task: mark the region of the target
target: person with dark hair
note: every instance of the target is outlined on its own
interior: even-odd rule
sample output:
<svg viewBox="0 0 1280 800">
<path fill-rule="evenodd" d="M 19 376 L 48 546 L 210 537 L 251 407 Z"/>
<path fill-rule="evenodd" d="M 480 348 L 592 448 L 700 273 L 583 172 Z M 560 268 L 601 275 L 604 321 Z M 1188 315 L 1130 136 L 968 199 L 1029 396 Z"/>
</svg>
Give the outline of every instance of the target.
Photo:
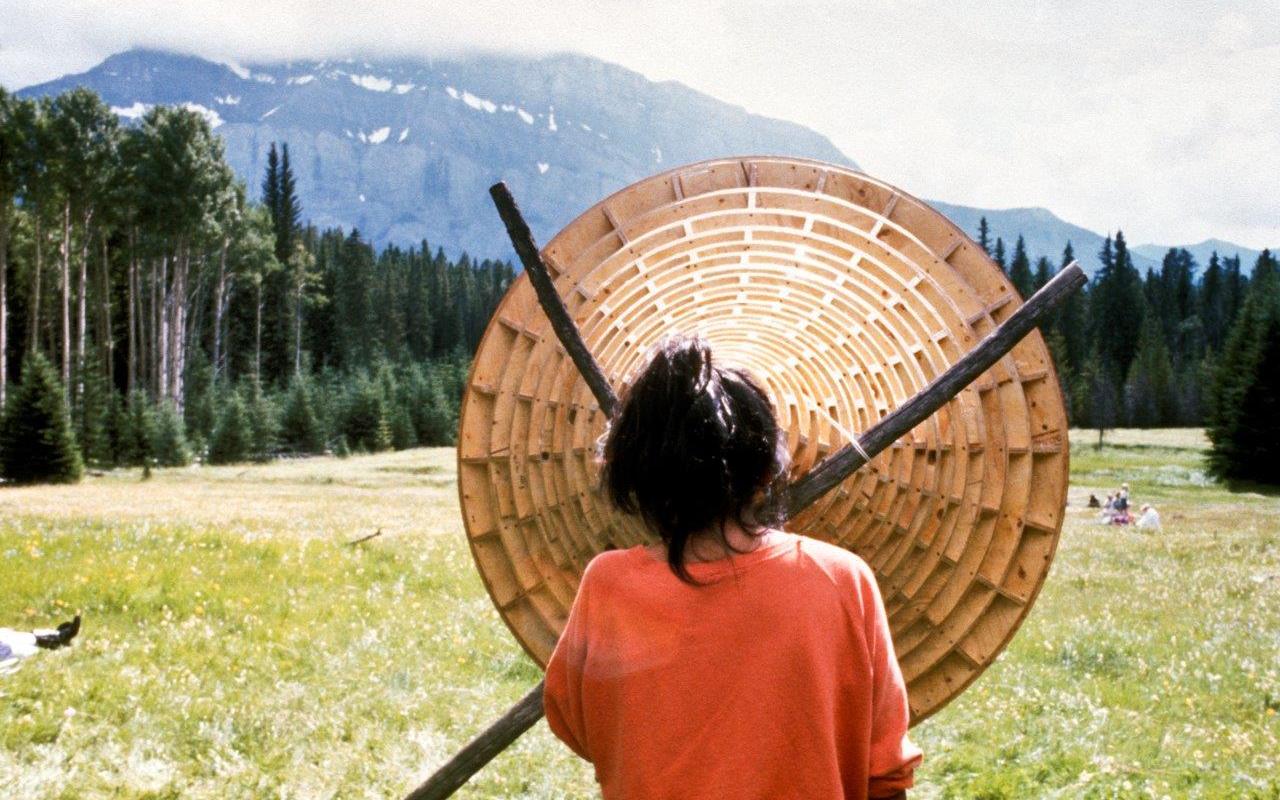
<svg viewBox="0 0 1280 800">
<path fill-rule="evenodd" d="M 575 752 L 592 763 L 605 798 L 901 798 L 910 786 L 922 753 L 907 737 L 909 714 L 906 691 L 874 574 L 860 558 L 842 548 L 779 529 L 788 461 L 784 438 L 765 390 L 746 372 L 717 364 L 705 340 L 678 336 L 660 344 L 632 383 L 602 441 L 602 489 L 619 511 L 638 516 L 662 543 L 601 553 L 585 569 L 566 626 L 547 666 L 544 701 L 549 727 Z"/>
</svg>

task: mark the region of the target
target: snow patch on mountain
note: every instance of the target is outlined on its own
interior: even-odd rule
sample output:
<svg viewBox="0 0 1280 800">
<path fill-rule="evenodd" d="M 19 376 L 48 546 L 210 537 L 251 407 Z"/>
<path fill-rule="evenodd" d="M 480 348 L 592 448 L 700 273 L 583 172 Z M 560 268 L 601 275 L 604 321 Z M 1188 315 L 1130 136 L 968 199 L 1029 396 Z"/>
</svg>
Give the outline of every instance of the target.
<svg viewBox="0 0 1280 800">
<path fill-rule="evenodd" d="M 407 138 L 409 134 L 409 128 L 404 128 L 400 133 L 398 137 L 397 142 L 404 142 Z"/>
<path fill-rule="evenodd" d="M 287 81 L 288 84 L 295 85 L 304 85 L 314 80 L 316 75 L 312 74 L 307 74 L 296 77 L 290 77 Z"/>
<path fill-rule="evenodd" d="M 251 71 L 235 62 L 224 62 L 224 65 L 233 73 L 242 80 L 249 80 L 251 76 Z"/>
<path fill-rule="evenodd" d="M 555 118 L 554 107 L 551 107 L 548 114 L 548 130 L 554 132 L 558 130 L 558 127 Z"/>
<path fill-rule="evenodd" d="M 229 94 L 219 97 L 215 97 L 215 102 L 221 105 L 238 105 L 241 100 L 241 96 L 235 96 Z"/>
<path fill-rule="evenodd" d="M 260 116 L 260 120 L 268 118 L 279 110 L 280 106 L 275 106 Z"/>
<path fill-rule="evenodd" d="M 459 99 L 460 95 L 456 88 L 452 86 L 446 86 L 445 89 L 446 93 L 453 99 Z"/>
<path fill-rule="evenodd" d="M 536 166 L 540 174 L 545 174 L 549 170 L 550 164 L 543 162 L 537 162 Z"/>
<path fill-rule="evenodd" d="M 253 79 L 258 82 L 268 84 L 273 84 L 277 82 L 274 77 L 267 74 L 260 73 L 258 74 L 253 74 Z"/>
<path fill-rule="evenodd" d="M 516 112 L 520 119 L 527 124 L 532 125 L 534 121 L 534 116 L 522 108 L 518 108 Z"/>
<path fill-rule="evenodd" d="M 390 79 L 377 77 L 372 75 L 360 75 L 352 74 L 349 76 L 352 83 L 356 85 L 371 91 L 386 92 L 391 90 L 393 83 Z"/>
<path fill-rule="evenodd" d="M 383 127 L 379 128 L 368 135 L 368 142 L 372 144 L 379 144 L 385 141 L 388 137 L 390 133 L 390 127 Z"/>
<path fill-rule="evenodd" d="M 470 107 L 477 110 L 483 110 L 489 113 L 495 113 L 497 110 L 497 105 L 491 101 L 474 95 L 467 91 L 463 91 L 462 96 L 463 102 Z"/>
<path fill-rule="evenodd" d="M 411 82 L 407 83 L 402 83 L 394 85 L 394 93 L 400 95 L 406 94 L 414 88 L 415 88 L 415 84 Z"/>
</svg>

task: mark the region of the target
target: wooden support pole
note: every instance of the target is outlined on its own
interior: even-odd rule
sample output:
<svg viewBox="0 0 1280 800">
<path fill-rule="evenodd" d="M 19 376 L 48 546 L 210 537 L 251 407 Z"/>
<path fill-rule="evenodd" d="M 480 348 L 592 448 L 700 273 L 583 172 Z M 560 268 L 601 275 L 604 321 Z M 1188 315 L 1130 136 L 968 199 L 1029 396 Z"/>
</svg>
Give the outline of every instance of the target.
<svg viewBox="0 0 1280 800">
<path fill-rule="evenodd" d="M 975 347 L 909 400 L 884 417 L 858 438 L 858 443 L 846 445 L 815 466 L 789 488 L 787 506 L 788 517 L 798 514 L 907 432 L 927 419 L 1012 349 L 1051 311 L 1087 281 L 1087 276 L 1075 261 L 1065 267 Z"/>
<path fill-rule="evenodd" d="M 788 489 L 787 518 L 803 510 L 936 411 L 1010 351 L 1050 312 L 1088 280 L 1078 263 L 1072 261 L 980 343 L 908 401 L 880 420 L 858 439 L 858 446 L 848 445 L 822 461 Z M 589 352 L 551 282 L 529 230 L 505 184 L 499 182 L 490 191 L 553 327 L 604 409 L 611 417 L 618 401 L 601 370 Z M 405 800 L 445 800 L 490 760 L 531 727 L 543 715 L 543 681 L 409 795 Z"/>
<path fill-rule="evenodd" d="M 534 288 L 540 304 L 559 340 L 568 353 L 607 417 L 612 417 L 617 407 L 617 398 L 608 380 L 590 352 L 555 287 L 545 263 L 541 257 L 531 231 L 520 212 L 513 196 L 503 181 L 490 187 L 490 193 L 518 255 Z"/>
<path fill-rule="evenodd" d="M 426 781 L 406 796 L 405 800 L 441 800 L 450 796 L 481 768 L 511 744 L 543 716 L 543 700 L 544 682 L 540 681 L 537 685 L 491 726 L 470 742 Z"/>
</svg>

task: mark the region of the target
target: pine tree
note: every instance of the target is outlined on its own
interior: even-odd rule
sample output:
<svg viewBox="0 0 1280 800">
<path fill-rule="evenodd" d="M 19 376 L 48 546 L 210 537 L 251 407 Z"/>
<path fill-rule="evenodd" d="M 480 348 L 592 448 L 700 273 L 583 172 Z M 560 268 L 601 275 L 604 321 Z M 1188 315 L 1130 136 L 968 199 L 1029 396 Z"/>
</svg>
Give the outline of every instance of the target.
<svg viewBox="0 0 1280 800">
<path fill-rule="evenodd" d="M 79 481 L 83 472 L 83 464 L 66 409 L 64 392 L 51 365 L 42 355 L 33 354 L 24 361 L 22 380 L 8 399 L 0 425 L 0 476 L 9 481 L 20 484 L 37 483 L 73 483 Z"/>
<path fill-rule="evenodd" d="M 185 434 L 183 422 L 173 404 L 163 400 L 156 416 L 156 424 L 150 447 L 151 457 L 150 461 L 156 466 L 167 467 L 183 467 L 191 463 L 191 455 Z"/>
<path fill-rule="evenodd" d="M 208 455 L 208 464 L 225 464 L 243 462 L 248 460 L 253 451 L 251 440 L 252 434 L 249 417 L 243 401 L 238 393 L 232 391 L 225 400 L 211 439 Z"/>
<path fill-rule="evenodd" d="M 1280 313 L 1273 308 L 1261 330 L 1255 349 L 1252 369 L 1245 382 L 1236 416 L 1233 461 L 1220 473 L 1225 477 L 1273 486 L 1280 486 Z M 1217 441 L 1212 453 L 1217 454 Z"/>
<path fill-rule="evenodd" d="M 978 244 L 989 257 L 991 254 L 991 247 L 990 234 L 988 222 L 984 214 L 980 219 L 978 231 Z"/>
<path fill-rule="evenodd" d="M 997 237 L 992 255 L 992 258 L 1002 271 L 1007 272 L 1007 268 L 1005 248 L 1002 238 Z"/>
<path fill-rule="evenodd" d="M 278 443 L 279 424 L 274 406 L 257 381 L 251 381 L 244 387 L 246 411 L 248 416 L 251 439 L 251 453 L 256 460 L 268 460 L 275 454 Z"/>
<path fill-rule="evenodd" d="M 280 425 L 279 439 L 282 446 L 294 452 L 308 454 L 321 454 L 325 452 L 325 439 L 321 425 L 312 404 L 312 392 L 304 379 L 296 378 L 291 385 L 281 418 Z"/>
<path fill-rule="evenodd" d="M 1266 433 L 1275 421 L 1258 418 L 1257 414 L 1277 412 L 1272 406 L 1280 389 L 1277 380 L 1280 370 L 1275 363 L 1280 356 L 1274 351 L 1280 344 L 1280 283 L 1274 273 L 1264 272 L 1261 278 L 1256 277 L 1229 335 L 1217 367 L 1212 388 L 1207 433 L 1212 445 L 1208 459 L 1210 471 L 1221 479 L 1274 482 L 1276 463 L 1266 464 L 1263 454 L 1272 453 L 1276 442 L 1258 442 L 1257 437 Z"/>
<path fill-rule="evenodd" d="M 297 197 L 296 182 L 290 165 L 288 143 L 283 143 L 281 149 L 279 168 L 279 194 L 274 221 L 274 228 L 276 236 L 276 258 L 282 264 L 287 263 L 294 251 L 301 223 L 301 206 Z"/>
<path fill-rule="evenodd" d="M 1133 360 L 1142 323 L 1143 292 L 1141 279 L 1134 266 L 1122 232 L 1118 231 L 1114 239 L 1108 237 L 1100 254 L 1102 268 L 1095 274 L 1090 294 L 1091 320 L 1091 333 L 1107 371 L 1123 380 Z"/>
<path fill-rule="evenodd" d="M 141 466 L 149 463 L 151 458 L 151 444 L 155 437 L 155 424 L 154 415 L 145 394 L 136 390 L 128 399 L 121 422 L 118 428 L 119 446 L 117 453 L 117 464 L 127 466 Z"/>
<path fill-rule="evenodd" d="M 275 141 L 272 141 L 269 149 L 266 169 L 262 186 L 262 204 L 269 213 L 274 231 L 280 215 L 281 201 L 281 182 L 279 156 Z"/>
<path fill-rule="evenodd" d="M 389 449 L 391 445 L 390 422 L 382 391 L 377 381 L 366 379 L 360 381 L 353 391 L 349 399 L 342 430 L 349 447 L 368 452 L 379 452 Z"/>
<path fill-rule="evenodd" d="M 1173 374 L 1168 350 L 1156 314 L 1148 312 L 1142 326 L 1134 361 L 1125 384 L 1125 402 L 1128 424 L 1133 427 L 1144 428 L 1169 426 L 1175 422 L 1176 414 Z"/>
<path fill-rule="evenodd" d="M 1049 282 L 1054 272 L 1049 260 L 1047 257 L 1042 256 L 1037 259 L 1033 285 L 1033 291 L 1037 291 Z"/>
<path fill-rule="evenodd" d="M 1009 277 L 1020 296 L 1024 299 L 1030 297 L 1034 290 L 1034 280 L 1032 275 L 1030 261 L 1026 251 L 1024 237 L 1020 235 L 1016 241 L 1014 252 L 1009 269 Z"/>
</svg>

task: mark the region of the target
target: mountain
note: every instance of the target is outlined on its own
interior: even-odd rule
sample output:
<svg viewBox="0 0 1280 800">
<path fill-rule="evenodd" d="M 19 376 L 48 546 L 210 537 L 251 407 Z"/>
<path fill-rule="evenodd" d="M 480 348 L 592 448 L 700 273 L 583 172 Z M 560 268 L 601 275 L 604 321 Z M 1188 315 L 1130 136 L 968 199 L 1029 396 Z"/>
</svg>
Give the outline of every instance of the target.
<svg viewBox="0 0 1280 800">
<path fill-rule="evenodd" d="M 538 239 L 544 241 L 601 197 L 667 167 L 726 153 L 790 153 L 857 167 L 824 137 L 795 124 L 753 115 L 673 82 L 654 83 L 633 72 L 593 59 L 566 54 L 533 59 L 494 57 L 424 61 L 312 61 L 239 67 L 171 53 L 134 49 L 111 57 L 87 72 L 25 89 L 21 95 L 52 95 L 81 84 L 95 91 L 123 118 L 137 118 L 153 104 L 184 104 L 203 113 L 225 140 L 228 162 L 257 195 L 271 141 L 287 141 L 305 216 L 319 226 L 357 227 L 375 242 L 417 243 L 421 240 L 482 256 L 507 256 L 511 248 L 486 189 L 498 179 L 508 181 Z"/>
<path fill-rule="evenodd" d="M 787 154 L 858 167 L 825 137 L 799 125 L 756 115 L 674 82 L 653 82 L 630 70 L 589 57 L 563 54 L 536 58 L 477 56 L 454 60 L 306 61 L 238 66 L 162 51 L 135 49 L 115 55 L 88 71 L 24 89 L 23 96 L 51 95 L 79 85 L 94 89 L 125 120 L 136 119 L 154 104 L 181 104 L 201 112 L 225 139 L 228 162 L 257 196 L 271 141 L 288 142 L 305 218 L 320 226 L 356 227 L 377 244 L 427 242 L 482 257 L 510 257 L 510 246 L 486 191 L 496 180 L 508 181 L 538 239 L 544 242 L 579 213 L 612 192 L 670 166 L 730 154 Z M 1085 269 L 1095 270 L 1102 237 L 1039 208 L 989 210 L 929 201 L 972 236 L 982 215 L 1009 246 L 1023 233 L 1032 257 L 1046 254 L 1056 263 L 1068 239 Z M 1157 266 L 1165 248 L 1134 248 L 1139 269 Z M 1226 242 L 1219 252 L 1255 253 Z"/>
<path fill-rule="evenodd" d="M 1203 268 L 1210 260 L 1212 253 L 1217 252 L 1220 257 L 1239 256 L 1242 271 L 1249 274 L 1261 252 L 1218 239 L 1208 239 L 1197 244 L 1177 246 L 1187 250 L 1193 255 L 1198 265 Z M 1171 246 L 1148 244 L 1135 247 L 1135 251 L 1145 257 L 1155 260 L 1159 264 Z"/>
</svg>

